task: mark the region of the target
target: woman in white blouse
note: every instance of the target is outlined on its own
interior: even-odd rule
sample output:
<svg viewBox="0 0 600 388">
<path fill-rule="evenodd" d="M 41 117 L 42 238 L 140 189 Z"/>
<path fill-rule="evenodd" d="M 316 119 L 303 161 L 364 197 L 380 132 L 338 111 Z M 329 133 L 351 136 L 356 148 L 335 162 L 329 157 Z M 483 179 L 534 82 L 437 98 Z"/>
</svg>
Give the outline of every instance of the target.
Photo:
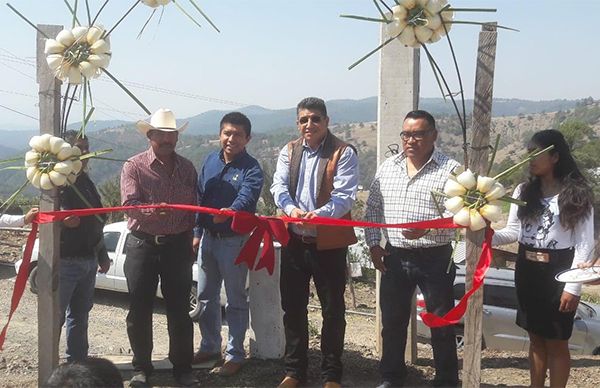
<svg viewBox="0 0 600 388">
<path fill-rule="evenodd" d="M 531 386 L 544 386 L 546 373 L 549 369 L 551 387 L 566 386 L 570 370 L 570 356 L 568 344 L 572 331 L 574 316 L 580 299 L 581 285 L 574 283 L 560 283 L 553 278 L 559 272 L 593 260 L 593 193 L 588 183 L 579 170 L 561 133 L 555 130 L 544 130 L 534 134 L 528 146 L 529 151 L 554 145 L 553 149 L 540 155 L 530 162 L 528 181 L 518 186 L 512 196 L 526 202 L 526 206 L 511 205 L 507 227 L 494 233 L 494 246 L 519 241 L 519 252 L 515 270 L 515 281 L 518 300 L 517 324 L 528 332 L 530 340 L 529 354 Z"/>
<path fill-rule="evenodd" d="M 38 212 L 38 207 L 30 209 L 25 215 L 14 215 L 2 214 L 0 217 L 0 227 L 21 227 L 25 225 L 30 223 Z"/>
</svg>

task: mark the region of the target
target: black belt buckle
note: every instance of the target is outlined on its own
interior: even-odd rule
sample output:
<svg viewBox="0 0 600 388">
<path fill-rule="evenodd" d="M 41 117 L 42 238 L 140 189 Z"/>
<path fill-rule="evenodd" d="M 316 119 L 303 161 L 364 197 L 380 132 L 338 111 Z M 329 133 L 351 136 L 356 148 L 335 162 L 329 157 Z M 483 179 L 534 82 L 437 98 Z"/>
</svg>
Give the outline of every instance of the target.
<svg viewBox="0 0 600 388">
<path fill-rule="evenodd" d="M 167 236 L 165 235 L 155 235 L 153 236 L 154 240 L 154 244 L 157 245 L 163 245 L 167 243 Z"/>
</svg>

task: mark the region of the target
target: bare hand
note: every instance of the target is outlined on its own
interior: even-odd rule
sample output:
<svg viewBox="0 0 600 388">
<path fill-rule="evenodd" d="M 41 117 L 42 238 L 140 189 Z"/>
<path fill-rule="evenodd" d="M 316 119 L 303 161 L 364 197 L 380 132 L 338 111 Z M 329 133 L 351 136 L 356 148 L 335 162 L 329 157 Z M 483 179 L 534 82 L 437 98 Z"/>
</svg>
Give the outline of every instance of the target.
<svg viewBox="0 0 600 388">
<path fill-rule="evenodd" d="M 164 202 L 162 202 L 158 205 L 161 206 L 165 206 L 165 208 L 161 208 L 155 209 L 158 211 L 158 215 L 160 216 L 164 216 L 168 215 L 169 212 L 170 214 L 171 209 L 166 208 L 166 207 L 168 204 Z"/>
<path fill-rule="evenodd" d="M 195 237 L 193 237 L 192 244 L 192 249 L 195 255 L 197 255 L 199 249 L 201 238 Z"/>
<path fill-rule="evenodd" d="M 295 208 L 291 211 L 290 216 L 290 217 L 295 218 L 304 218 L 304 217 L 306 214 L 306 212 L 298 208 Z"/>
<path fill-rule="evenodd" d="M 372 247 L 371 246 L 370 251 L 371 259 L 373 263 L 375 268 L 383 273 L 384 273 L 388 270 L 387 269 L 383 261 L 383 257 L 389 255 L 390 253 L 385 250 L 385 249 L 378 245 L 376 245 Z"/>
<path fill-rule="evenodd" d="M 404 229 L 403 228 L 402 233 L 404 237 L 410 240 L 417 239 L 423 236 L 429 232 L 431 230 L 427 229 L 423 229 L 409 228 L 408 229 Z"/>
<path fill-rule="evenodd" d="M 39 208 L 35 207 L 33 208 L 31 208 L 25 215 L 24 220 L 24 224 L 30 224 L 33 220 L 39 211 Z"/>
<path fill-rule="evenodd" d="M 111 262 L 110 264 L 110 260 L 107 261 L 102 263 L 99 263 L 98 273 L 104 274 L 107 273 L 110 268 Z"/>
<path fill-rule="evenodd" d="M 63 223 L 66 227 L 71 228 L 75 228 L 79 226 L 80 224 L 80 218 L 77 216 L 67 216 L 63 221 Z"/>
<path fill-rule="evenodd" d="M 580 298 L 579 296 L 573 295 L 565 291 L 563 291 L 560 302 L 559 311 L 562 312 L 572 312 L 576 311 Z"/>
<path fill-rule="evenodd" d="M 213 215 L 213 222 L 216 224 L 224 223 L 228 219 L 232 216 L 224 214 L 220 214 L 218 215 Z M 227 208 L 222 208 L 219 210 L 224 211 L 230 211 L 233 209 Z"/>
</svg>

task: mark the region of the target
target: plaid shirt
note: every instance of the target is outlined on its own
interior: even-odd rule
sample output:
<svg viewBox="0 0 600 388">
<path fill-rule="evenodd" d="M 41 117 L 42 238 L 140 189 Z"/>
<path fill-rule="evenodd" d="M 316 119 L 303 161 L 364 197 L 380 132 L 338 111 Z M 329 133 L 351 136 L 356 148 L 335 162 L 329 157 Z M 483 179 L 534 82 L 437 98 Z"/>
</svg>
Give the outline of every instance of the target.
<svg viewBox="0 0 600 388">
<path fill-rule="evenodd" d="M 430 192 L 434 190 L 442 191 L 449 174 L 460 164 L 435 149 L 432 155 L 425 165 L 410 179 L 407 172 L 406 156 L 402 153 L 386 159 L 379 167 L 371 187 L 367 202 L 366 219 L 371 222 L 394 224 L 429 220 L 441 217 Z M 384 237 L 393 247 L 408 248 L 431 247 L 448 244 L 454 235 L 454 230 L 445 229 L 433 230 L 422 237 L 414 240 L 404 238 L 399 228 L 382 229 Z M 381 243 L 381 230 L 377 228 L 365 228 L 366 243 L 370 248 Z"/>
<path fill-rule="evenodd" d="M 197 174 L 192 162 L 175 153 L 175 166 L 173 174 L 169 175 L 162 163 L 156 157 L 151 147 L 146 151 L 132 157 L 124 164 L 121 174 L 121 198 L 123 206 L 146 204 L 158 204 L 164 202 L 170 204 L 176 204 L 197 205 Z M 161 235 L 176 234 L 192 230 L 195 224 L 195 213 L 177 210 L 168 210 L 165 215 L 160 215 L 158 211 L 149 212 L 133 210 L 128 212 L 128 228 L 133 231 L 140 231 L 155 235 Z"/>
</svg>

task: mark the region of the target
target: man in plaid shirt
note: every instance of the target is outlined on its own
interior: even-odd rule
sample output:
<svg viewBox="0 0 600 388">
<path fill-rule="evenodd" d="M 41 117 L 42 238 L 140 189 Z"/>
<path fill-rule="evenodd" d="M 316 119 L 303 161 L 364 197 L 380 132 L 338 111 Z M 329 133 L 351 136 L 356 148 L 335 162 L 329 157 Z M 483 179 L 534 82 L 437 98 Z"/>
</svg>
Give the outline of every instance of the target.
<svg viewBox="0 0 600 388">
<path fill-rule="evenodd" d="M 453 234 L 453 230 L 387 229 L 365 228 L 365 234 L 375 268 L 381 271 L 380 304 L 382 315 L 383 352 L 379 367 L 383 380 L 382 387 L 402 386 L 407 375 L 404 357 L 408 324 L 410 317 L 411 300 L 417 284 L 423 294 L 428 311 L 442 316 L 454 306 L 453 285 L 455 274 L 454 265 L 447 271 L 452 249 L 450 243 Z M 433 117 L 428 112 L 417 110 L 407 113 L 400 136 L 403 148 L 402 153 L 390 157 L 381 164 L 372 183 L 367 204 L 367 221 L 381 223 L 402 223 L 429 220 L 441 217 L 431 193 L 434 189 L 441 192 L 449 175 L 459 164 L 435 148 L 434 144 L 438 134 Z M 454 329 L 450 326 L 431 330 L 431 335 L 436 373 L 433 386 L 458 386 L 458 367 Z M 385 248 L 381 246 L 382 230 L 386 241 Z"/>
</svg>

